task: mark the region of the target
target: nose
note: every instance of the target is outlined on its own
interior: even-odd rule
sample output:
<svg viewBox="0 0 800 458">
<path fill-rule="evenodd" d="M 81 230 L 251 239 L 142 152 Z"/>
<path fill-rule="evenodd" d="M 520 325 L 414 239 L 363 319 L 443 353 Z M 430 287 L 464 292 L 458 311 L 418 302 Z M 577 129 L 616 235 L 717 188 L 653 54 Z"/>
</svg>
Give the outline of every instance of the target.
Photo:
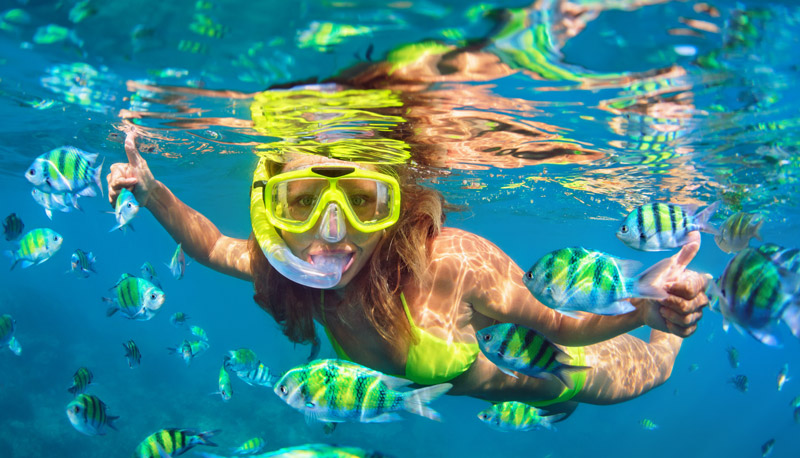
<svg viewBox="0 0 800 458">
<path fill-rule="evenodd" d="M 346 226 L 342 212 L 338 205 L 332 201 L 325 210 L 319 229 L 318 235 L 327 242 L 332 243 L 336 243 L 342 240 L 346 234 Z"/>
</svg>

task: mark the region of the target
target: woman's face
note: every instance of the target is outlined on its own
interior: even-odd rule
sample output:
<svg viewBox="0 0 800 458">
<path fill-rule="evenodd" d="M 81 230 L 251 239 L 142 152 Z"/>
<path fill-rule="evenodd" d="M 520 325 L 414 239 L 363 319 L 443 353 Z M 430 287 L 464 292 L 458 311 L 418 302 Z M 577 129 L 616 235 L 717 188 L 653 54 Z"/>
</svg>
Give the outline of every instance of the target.
<svg viewBox="0 0 800 458">
<path fill-rule="evenodd" d="M 286 231 L 280 231 L 282 237 L 294 255 L 307 262 L 318 265 L 332 262 L 341 267 L 342 274 L 340 282 L 334 287 L 337 289 L 346 287 L 359 271 L 367 264 L 377 245 L 383 236 L 384 230 L 368 233 L 362 232 L 352 227 L 343 212 L 339 212 L 345 228 L 343 235 L 340 240 L 333 242 L 320 235 L 320 225 L 324 222 L 322 215 L 309 231 L 302 233 L 293 233 Z M 287 172 L 320 165 L 331 166 L 365 167 L 353 163 L 324 158 L 316 157 L 311 159 L 304 159 L 290 162 L 284 167 L 283 172 Z M 330 205 L 338 205 L 336 202 Z"/>
</svg>

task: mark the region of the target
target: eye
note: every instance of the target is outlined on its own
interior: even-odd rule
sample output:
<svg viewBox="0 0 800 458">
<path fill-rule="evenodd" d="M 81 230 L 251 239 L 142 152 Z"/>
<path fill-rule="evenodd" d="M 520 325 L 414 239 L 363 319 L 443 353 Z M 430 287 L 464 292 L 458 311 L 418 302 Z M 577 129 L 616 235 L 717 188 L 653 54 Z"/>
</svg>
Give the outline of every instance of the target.
<svg viewBox="0 0 800 458">
<path fill-rule="evenodd" d="M 620 232 L 624 234 L 628 232 L 628 227 L 626 225 L 622 225 L 620 229 Z"/>
<path fill-rule="evenodd" d="M 353 195 L 355 196 L 350 196 L 349 198 L 351 205 L 355 207 L 362 206 L 366 204 L 368 200 L 365 196 L 361 195 Z"/>
<path fill-rule="evenodd" d="M 534 272 L 530 271 L 528 272 L 527 272 L 525 276 L 529 279 L 533 279 L 533 273 Z"/>
<path fill-rule="evenodd" d="M 77 406 L 74 406 L 72 410 L 73 410 L 74 413 L 79 413 L 80 411 L 80 407 L 76 405 Z"/>
<path fill-rule="evenodd" d="M 28 174 L 32 176 L 36 174 L 35 169 L 31 168 L 30 170 L 29 168 Z"/>
<path fill-rule="evenodd" d="M 279 388 L 279 392 L 280 390 L 281 394 L 285 394 L 284 395 L 288 393 L 288 391 L 285 385 L 281 385 Z"/>
<path fill-rule="evenodd" d="M 489 342 L 492 338 L 491 334 L 487 334 L 483 336 L 483 340 Z"/>
<path fill-rule="evenodd" d="M 488 415 L 486 414 L 480 414 L 479 418 L 484 420 L 488 419 Z"/>
<path fill-rule="evenodd" d="M 125 205 L 129 208 L 132 208 L 132 203 L 129 202 Z"/>
<path fill-rule="evenodd" d="M 155 295 L 157 294 L 153 293 L 150 295 L 150 299 L 153 300 L 155 300 L 157 296 Z"/>
<path fill-rule="evenodd" d="M 295 201 L 298 205 L 307 207 L 313 205 L 315 199 L 313 195 L 305 195 L 300 197 Z"/>
<path fill-rule="evenodd" d="M 57 241 L 56 242 L 59 240 L 59 236 L 53 236 L 53 241 Z"/>
</svg>

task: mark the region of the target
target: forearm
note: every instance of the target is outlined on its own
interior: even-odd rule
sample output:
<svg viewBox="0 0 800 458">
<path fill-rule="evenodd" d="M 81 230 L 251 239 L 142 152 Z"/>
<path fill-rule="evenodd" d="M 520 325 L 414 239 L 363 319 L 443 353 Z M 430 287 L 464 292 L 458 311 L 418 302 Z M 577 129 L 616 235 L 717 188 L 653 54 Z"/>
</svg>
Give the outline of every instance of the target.
<svg viewBox="0 0 800 458">
<path fill-rule="evenodd" d="M 644 324 L 637 310 L 626 314 L 609 316 L 590 314 L 584 314 L 583 318 L 579 319 L 570 318 L 555 311 L 557 321 L 556 332 L 546 336 L 558 344 L 569 346 L 585 346 L 599 343 L 616 337 L 636 329 Z"/>
<path fill-rule="evenodd" d="M 221 272 L 250 281 L 249 256 L 247 250 L 246 241 L 225 237 L 210 220 L 178 199 L 161 181 L 155 181 L 153 187 L 149 192 L 146 207 L 174 239 L 181 244 L 184 251 L 187 255 L 204 265 Z"/>
</svg>

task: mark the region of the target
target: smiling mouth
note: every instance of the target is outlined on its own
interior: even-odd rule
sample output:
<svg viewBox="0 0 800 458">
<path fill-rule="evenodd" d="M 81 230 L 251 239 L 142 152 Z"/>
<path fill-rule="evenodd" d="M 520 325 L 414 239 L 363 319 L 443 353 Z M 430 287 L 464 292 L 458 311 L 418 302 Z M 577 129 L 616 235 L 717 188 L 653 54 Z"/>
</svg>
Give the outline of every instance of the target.
<svg viewBox="0 0 800 458">
<path fill-rule="evenodd" d="M 328 268 L 332 266 L 338 271 L 343 272 L 347 270 L 352 264 L 354 257 L 354 252 L 333 252 L 331 253 L 319 253 L 310 255 L 310 264 L 323 268 Z"/>
</svg>

